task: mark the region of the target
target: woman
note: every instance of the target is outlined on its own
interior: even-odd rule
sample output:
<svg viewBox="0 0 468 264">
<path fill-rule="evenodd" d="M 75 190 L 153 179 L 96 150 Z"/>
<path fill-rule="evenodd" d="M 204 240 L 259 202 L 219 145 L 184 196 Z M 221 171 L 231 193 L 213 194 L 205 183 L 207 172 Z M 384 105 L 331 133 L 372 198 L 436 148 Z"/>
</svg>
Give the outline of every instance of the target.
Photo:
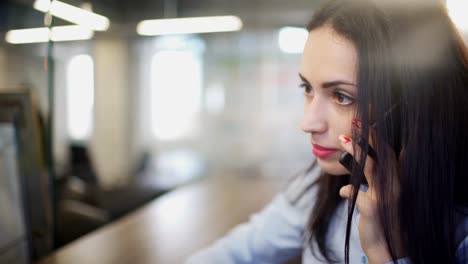
<svg viewBox="0 0 468 264">
<path fill-rule="evenodd" d="M 189 259 L 188 263 L 281 263 L 302 253 L 302 263 L 468 263 L 468 178 L 466 174 L 468 159 L 468 138 L 465 134 L 468 129 L 468 52 L 440 0 L 331 0 L 317 11 L 308 27 L 309 35 L 303 54 L 300 74 L 301 86 L 305 92 L 305 112 L 302 129 L 309 135 L 316 161 L 307 174 L 296 179 L 286 191 L 278 195 L 265 209 L 212 246 Z M 344 152 L 351 153 L 357 162 L 349 172 L 339 161 Z"/>
</svg>

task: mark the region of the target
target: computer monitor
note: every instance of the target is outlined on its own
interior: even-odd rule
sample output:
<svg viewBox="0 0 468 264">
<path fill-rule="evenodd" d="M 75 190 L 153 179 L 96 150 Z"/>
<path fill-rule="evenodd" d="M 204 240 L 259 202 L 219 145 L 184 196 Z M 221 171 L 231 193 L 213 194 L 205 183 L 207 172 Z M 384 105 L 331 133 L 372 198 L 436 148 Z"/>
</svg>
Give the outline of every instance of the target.
<svg viewBox="0 0 468 264">
<path fill-rule="evenodd" d="M 26 221 L 22 191 L 22 184 L 19 172 L 18 156 L 18 152 L 16 140 L 14 123 L 10 122 L 0 121 L 0 175 L 2 175 L 0 178 L 0 228 L 1 232 L 0 239 L 0 263 L 13 263 L 24 264 L 29 263 L 30 257 L 28 251 L 28 237 L 26 227 Z"/>
<path fill-rule="evenodd" d="M 0 89 L 0 136 L 1 140 L 0 151 L 0 171 L 1 175 L 0 190 L 0 263 L 28 263 L 49 253 L 52 249 L 52 219 L 50 194 L 48 190 L 49 185 L 41 148 L 41 143 L 39 127 L 37 121 L 37 113 L 32 103 L 29 89 L 14 89 L 4 90 Z"/>
</svg>

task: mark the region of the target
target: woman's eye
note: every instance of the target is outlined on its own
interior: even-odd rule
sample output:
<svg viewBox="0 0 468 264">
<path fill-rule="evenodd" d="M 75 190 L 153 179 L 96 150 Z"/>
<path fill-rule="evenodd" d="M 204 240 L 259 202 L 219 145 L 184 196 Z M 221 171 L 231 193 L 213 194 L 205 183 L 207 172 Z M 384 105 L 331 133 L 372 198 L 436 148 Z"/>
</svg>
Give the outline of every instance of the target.
<svg viewBox="0 0 468 264">
<path fill-rule="evenodd" d="M 354 99 L 340 92 L 334 92 L 334 95 L 333 95 L 336 102 L 341 105 L 351 105 L 354 101 Z"/>
<path fill-rule="evenodd" d="M 313 95 L 313 90 L 311 86 L 305 83 L 301 83 L 300 82 L 299 87 L 304 90 L 304 94 L 307 96 L 309 96 Z"/>
</svg>

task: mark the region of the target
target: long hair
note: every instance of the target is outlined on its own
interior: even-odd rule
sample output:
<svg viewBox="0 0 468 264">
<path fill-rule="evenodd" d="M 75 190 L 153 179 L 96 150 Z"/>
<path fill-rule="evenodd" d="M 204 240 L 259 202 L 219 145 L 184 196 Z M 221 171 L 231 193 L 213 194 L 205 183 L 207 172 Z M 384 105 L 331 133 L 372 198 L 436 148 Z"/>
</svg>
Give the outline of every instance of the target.
<svg viewBox="0 0 468 264">
<path fill-rule="evenodd" d="M 468 54 L 465 45 L 447 14 L 446 10 L 439 0 L 392 0 L 384 1 L 362 0 L 330 0 L 316 12 L 308 27 L 308 31 L 327 26 L 354 44 L 358 58 L 357 84 L 358 92 L 355 118 L 361 119 L 361 130 L 353 130 L 353 145 L 359 137 L 365 150 L 368 146 L 370 137 L 378 157 L 378 163 L 375 167 L 373 182 L 378 202 L 378 218 L 392 258 L 396 260 L 396 252 L 403 250 L 413 263 L 453 263 L 456 248 L 455 233 L 457 207 L 468 207 L 468 178 L 465 173 L 468 160 Z M 337 189 L 344 184 L 338 180 L 323 180 L 319 186 L 321 193 L 312 211 L 307 228 L 312 237 L 308 241 L 315 239 L 321 254 L 331 262 L 330 249 L 326 249 L 326 235 L 331 215 L 337 206 Z M 345 261 L 349 264 L 349 243 L 352 217 L 358 192 L 354 192 L 349 202 L 345 250 Z M 357 191 L 363 180 L 363 166 L 355 166 L 349 177 L 349 182 Z M 357 159 L 360 164 L 365 164 L 365 151 Z M 400 239 L 404 244 L 398 245 L 394 242 Z"/>
</svg>

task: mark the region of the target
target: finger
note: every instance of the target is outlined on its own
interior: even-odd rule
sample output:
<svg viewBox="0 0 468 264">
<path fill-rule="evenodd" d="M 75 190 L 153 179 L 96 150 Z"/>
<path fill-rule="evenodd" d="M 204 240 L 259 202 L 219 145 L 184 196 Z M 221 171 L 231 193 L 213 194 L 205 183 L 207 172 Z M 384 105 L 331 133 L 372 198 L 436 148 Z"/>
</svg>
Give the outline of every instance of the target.
<svg viewBox="0 0 468 264">
<path fill-rule="evenodd" d="M 352 196 L 353 185 L 349 184 L 345 186 L 344 186 L 341 188 L 339 193 L 342 198 L 348 198 Z M 366 193 L 368 191 L 368 187 L 366 185 L 362 184 L 360 186 L 360 191 Z"/>
<path fill-rule="evenodd" d="M 339 139 L 342 146 L 345 151 L 351 154 L 355 157 L 359 157 L 360 157 L 361 150 L 362 151 L 360 146 L 356 144 L 356 149 L 354 149 L 351 138 L 348 137 L 340 134 Z M 374 164 L 374 160 L 368 155 L 366 155 L 366 158 L 364 172 L 366 179 L 370 187 L 373 186 L 372 181 L 372 175 Z M 356 162 L 358 160 L 355 158 Z"/>
<path fill-rule="evenodd" d="M 372 195 L 371 191 L 367 191 L 363 186 L 365 186 L 366 185 L 361 185 L 356 201 L 356 206 L 361 214 L 368 216 L 371 216 L 374 212 L 376 202 L 375 200 L 375 196 Z M 340 189 L 339 193 L 342 198 L 350 199 L 354 193 L 354 189 L 352 185 L 350 184 L 345 186 Z"/>
</svg>

